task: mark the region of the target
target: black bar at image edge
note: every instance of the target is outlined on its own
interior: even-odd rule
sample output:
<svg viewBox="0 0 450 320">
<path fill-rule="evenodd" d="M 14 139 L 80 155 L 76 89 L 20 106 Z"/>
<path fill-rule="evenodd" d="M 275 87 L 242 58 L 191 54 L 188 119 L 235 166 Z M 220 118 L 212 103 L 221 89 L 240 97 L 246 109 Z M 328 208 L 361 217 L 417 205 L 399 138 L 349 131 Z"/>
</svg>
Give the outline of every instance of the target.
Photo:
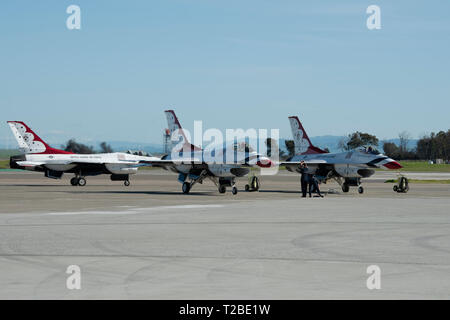
<svg viewBox="0 0 450 320">
<path fill-rule="evenodd" d="M 449 301 L 434 301 L 412 300 L 404 301 L 382 300 L 371 301 L 361 300 L 352 301 L 348 300 L 326 300 L 322 301 L 310 300 L 162 300 L 68 300 L 60 301 L 38 300 L 33 301 L 29 300 L 9 301 L 0 301 L 0 307 L 5 314 L 10 310 L 15 317 L 42 314 L 48 316 L 55 316 L 61 320 L 67 317 L 102 316 L 128 317 L 139 314 L 139 318 L 148 319 L 247 319 L 296 319 L 328 316 L 333 318 L 340 316 L 362 319 L 373 318 L 381 319 L 394 316 L 418 316 L 422 314 L 428 318 L 440 312 L 446 313 L 450 306 Z"/>
</svg>

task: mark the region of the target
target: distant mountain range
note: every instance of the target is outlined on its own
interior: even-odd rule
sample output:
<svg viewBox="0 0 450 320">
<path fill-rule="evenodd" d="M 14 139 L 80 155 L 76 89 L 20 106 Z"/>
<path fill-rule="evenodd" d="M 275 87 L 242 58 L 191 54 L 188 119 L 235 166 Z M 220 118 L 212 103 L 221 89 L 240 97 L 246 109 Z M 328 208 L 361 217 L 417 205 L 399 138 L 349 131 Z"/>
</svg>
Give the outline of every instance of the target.
<svg viewBox="0 0 450 320">
<path fill-rule="evenodd" d="M 136 142 L 128 141 L 107 141 L 114 151 L 124 151 L 131 150 L 136 151 L 141 150 L 150 153 L 163 153 L 163 145 L 155 143 Z M 339 148 L 339 142 L 346 136 L 336 136 L 327 135 L 321 136 L 311 137 L 311 140 L 314 145 L 322 149 L 327 148 L 332 152 L 337 152 L 341 151 Z M 99 147 L 101 141 L 95 141 L 85 142 L 81 140 L 77 141 L 77 142 L 92 146 L 97 150 L 101 147 Z M 0 141 L 0 149 L 9 149 L 16 148 L 16 145 L 9 141 L 8 145 Z M 382 152 L 382 146 L 384 142 L 392 142 L 399 146 L 399 139 L 389 139 L 380 141 L 379 148 Z M 411 149 L 415 148 L 418 140 L 416 139 L 411 139 L 408 145 Z M 282 150 L 286 150 L 285 145 L 285 141 L 290 139 L 280 139 L 279 143 Z M 51 143 L 52 146 L 59 149 L 64 143 Z"/>
</svg>

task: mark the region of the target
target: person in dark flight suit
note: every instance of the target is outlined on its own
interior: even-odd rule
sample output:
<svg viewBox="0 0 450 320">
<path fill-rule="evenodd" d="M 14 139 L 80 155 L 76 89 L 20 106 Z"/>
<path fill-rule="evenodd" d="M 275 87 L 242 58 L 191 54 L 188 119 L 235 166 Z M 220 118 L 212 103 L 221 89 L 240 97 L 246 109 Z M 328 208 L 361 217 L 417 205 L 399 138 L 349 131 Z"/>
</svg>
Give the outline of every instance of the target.
<svg viewBox="0 0 450 320">
<path fill-rule="evenodd" d="M 308 185 L 308 172 L 307 174 L 308 168 L 305 162 L 303 160 L 300 164 L 301 182 L 301 187 L 302 197 L 305 198 L 306 196 Z"/>
</svg>

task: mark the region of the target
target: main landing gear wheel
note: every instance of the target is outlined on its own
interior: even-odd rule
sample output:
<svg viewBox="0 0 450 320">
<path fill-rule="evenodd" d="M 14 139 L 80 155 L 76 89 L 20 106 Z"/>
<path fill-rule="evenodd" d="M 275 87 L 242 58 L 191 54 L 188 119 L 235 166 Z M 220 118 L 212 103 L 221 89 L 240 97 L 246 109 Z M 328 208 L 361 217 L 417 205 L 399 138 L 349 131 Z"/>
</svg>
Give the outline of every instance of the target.
<svg viewBox="0 0 450 320">
<path fill-rule="evenodd" d="M 74 186 L 78 185 L 78 179 L 76 177 L 72 177 L 74 178 L 71 178 L 70 183 L 73 187 Z"/>
<path fill-rule="evenodd" d="M 184 194 L 188 194 L 190 190 L 191 186 L 190 183 L 186 182 L 184 182 L 182 186 L 182 191 Z"/>
<path fill-rule="evenodd" d="M 232 194 L 235 195 L 239 192 L 238 191 L 236 187 L 233 187 L 232 190 Z"/>
<path fill-rule="evenodd" d="M 250 187 L 247 183 L 245 186 L 245 191 L 248 192 L 250 188 Z"/>
<path fill-rule="evenodd" d="M 218 189 L 219 193 L 225 193 L 226 191 L 226 187 L 224 185 L 220 185 Z"/>
<path fill-rule="evenodd" d="M 130 185 L 130 181 L 129 180 L 125 180 L 124 183 L 125 186 L 129 186 Z"/>
<path fill-rule="evenodd" d="M 349 186 L 349 185 L 344 183 L 342 186 L 342 191 L 345 193 L 349 192 L 350 187 Z"/>
<path fill-rule="evenodd" d="M 364 188 L 361 186 L 358 187 L 358 192 L 359 194 L 363 194 L 364 192 Z"/>
<path fill-rule="evenodd" d="M 86 184 L 86 180 L 83 178 L 79 178 L 78 181 L 78 185 L 81 186 L 85 186 Z"/>
</svg>

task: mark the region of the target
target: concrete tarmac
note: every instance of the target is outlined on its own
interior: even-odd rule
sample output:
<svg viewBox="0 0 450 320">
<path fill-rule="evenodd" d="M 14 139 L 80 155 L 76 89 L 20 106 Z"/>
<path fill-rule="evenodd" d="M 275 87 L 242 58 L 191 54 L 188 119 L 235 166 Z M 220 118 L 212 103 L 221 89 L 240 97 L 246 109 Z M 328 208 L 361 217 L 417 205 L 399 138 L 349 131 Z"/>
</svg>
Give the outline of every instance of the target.
<svg viewBox="0 0 450 320">
<path fill-rule="evenodd" d="M 243 192 L 246 179 L 238 180 L 239 193 L 235 196 L 228 192 L 220 195 L 210 181 L 196 185 L 189 195 L 183 195 L 175 175 L 159 170 L 148 170 L 133 176 L 129 187 L 110 181 L 108 176 L 88 177 L 86 187 L 71 187 L 67 176 L 60 180 L 45 179 L 42 174 L 23 172 L 0 172 L 0 299 L 317 299 L 450 299 L 450 184 L 412 184 L 408 194 L 393 193 L 391 185 L 374 178 L 364 183 L 365 193 L 359 196 L 354 187 L 345 195 L 335 183 L 321 185 L 326 198 L 299 198 L 299 175 L 284 172 L 276 176 L 262 177 L 262 190 L 258 192 Z M 81 268 L 81 290 L 70 290 L 66 288 L 67 267 L 75 264 Z M 381 271 L 381 289 L 369 290 L 366 285 L 369 265 L 378 265 Z"/>
</svg>

